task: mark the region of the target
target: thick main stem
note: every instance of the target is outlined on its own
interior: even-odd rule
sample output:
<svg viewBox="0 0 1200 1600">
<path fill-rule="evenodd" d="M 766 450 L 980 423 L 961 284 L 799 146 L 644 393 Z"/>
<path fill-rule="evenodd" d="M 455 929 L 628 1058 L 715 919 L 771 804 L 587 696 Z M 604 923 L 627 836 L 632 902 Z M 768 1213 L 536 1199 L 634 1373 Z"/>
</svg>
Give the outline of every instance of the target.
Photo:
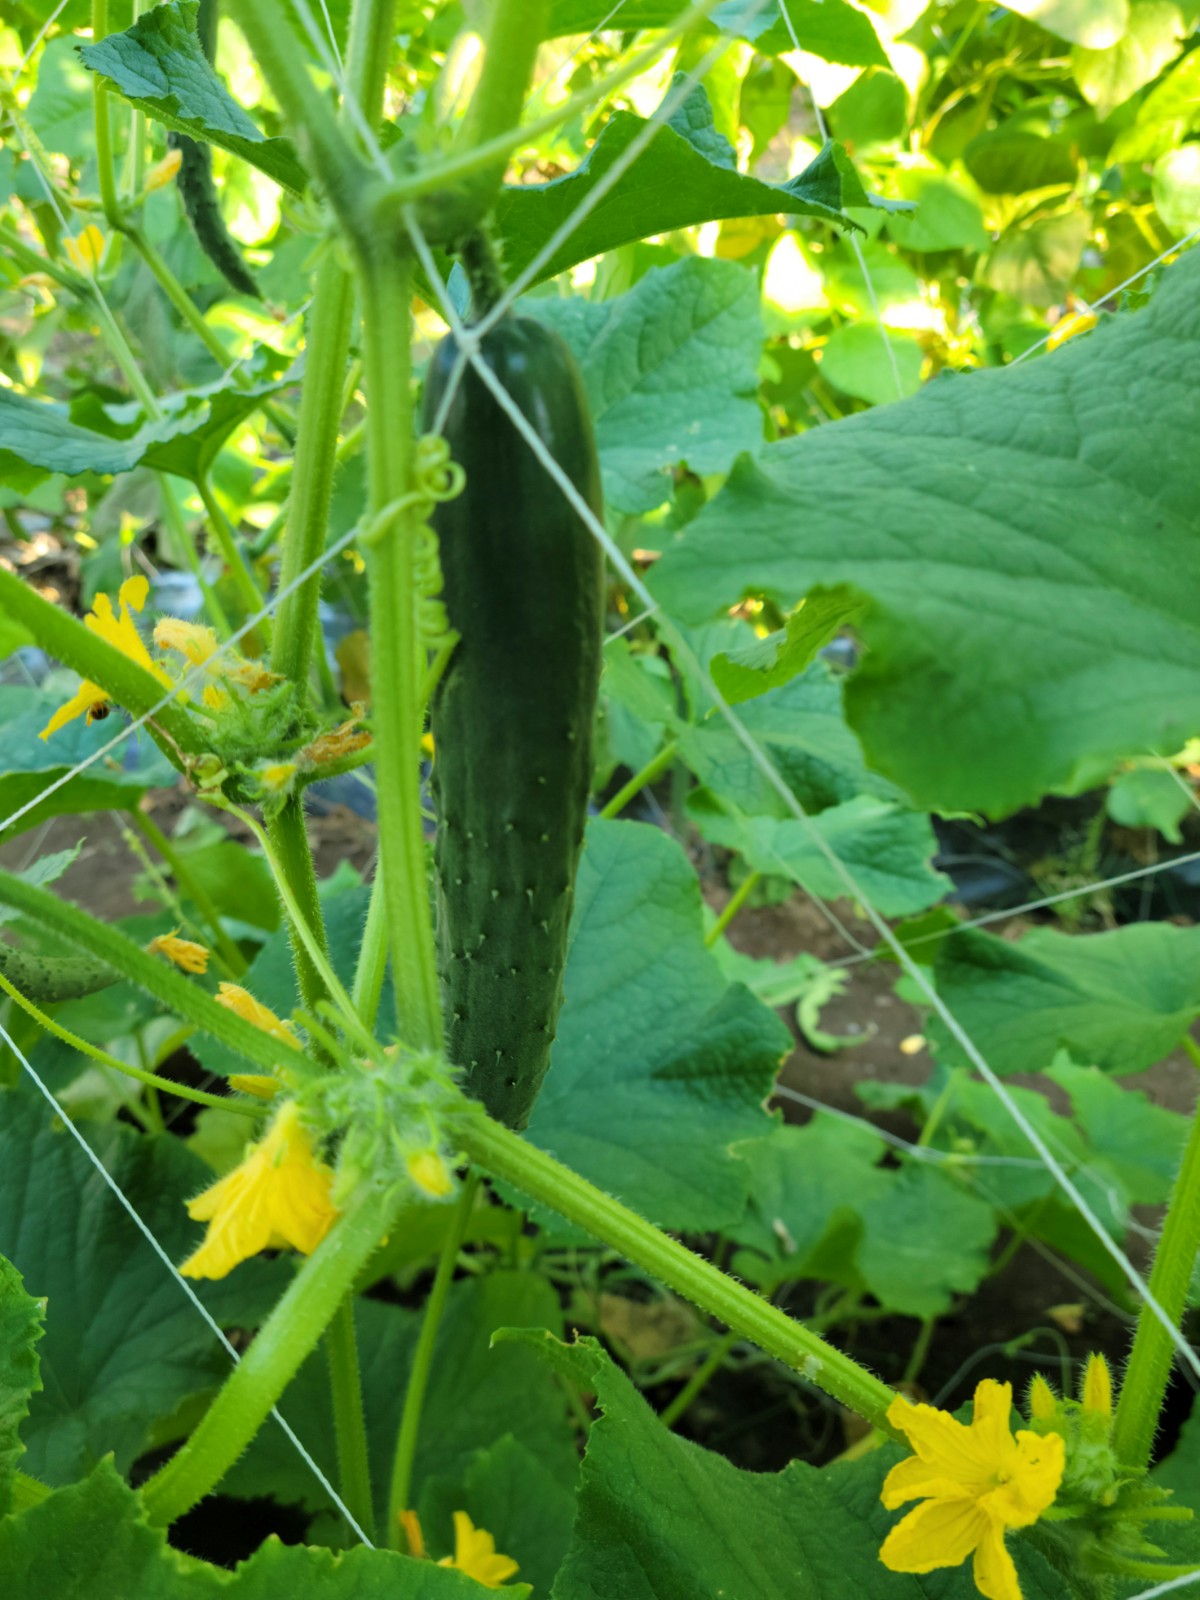
<svg viewBox="0 0 1200 1600">
<path fill-rule="evenodd" d="M 397 247 L 380 243 L 361 262 L 365 372 L 368 407 L 369 504 L 373 533 L 369 557 L 372 708 L 376 754 L 381 868 L 400 1035 L 413 1048 L 438 1048 L 443 1035 L 430 911 L 419 779 L 421 724 L 420 696 L 423 661 L 419 646 L 418 603 L 414 579 L 413 432 L 410 353 L 410 262 Z"/>
<path fill-rule="evenodd" d="M 1122 1383 L 1114 1424 L 1113 1443 L 1119 1460 L 1128 1467 L 1148 1467 L 1175 1352 L 1175 1342 L 1148 1304 L 1143 1302 L 1128 1366 Z M 1149 1282 L 1150 1293 L 1177 1327 L 1181 1324 L 1188 1302 L 1190 1283 L 1200 1249 L 1200 1105 L 1193 1114 L 1183 1160 L 1175 1182 Z M 1185 1038 L 1184 1045 L 1200 1067 L 1200 1048 L 1189 1038 Z"/>
<path fill-rule="evenodd" d="M 144 1486 L 143 1497 L 150 1523 L 167 1526 L 213 1490 L 250 1442 L 304 1360 L 315 1347 L 353 1285 L 355 1278 L 395 1219 L 401 1196 L 370 1189 L 353 1203 L 303 1266 L 218 1394 L 186 1445 Z"/>
<path fill-rule="evenodd" d="M 896 1393 L 863 1367 L 786 1314 L 511 1130 L 480 1114 L 473 1113 L 456 1124 L 455 1135 L 460 1148 L 485 1169 L 584 1229 L 786 1365 L 890 1436 L 897 1437 L 886 1416 Z"/>
</svg>

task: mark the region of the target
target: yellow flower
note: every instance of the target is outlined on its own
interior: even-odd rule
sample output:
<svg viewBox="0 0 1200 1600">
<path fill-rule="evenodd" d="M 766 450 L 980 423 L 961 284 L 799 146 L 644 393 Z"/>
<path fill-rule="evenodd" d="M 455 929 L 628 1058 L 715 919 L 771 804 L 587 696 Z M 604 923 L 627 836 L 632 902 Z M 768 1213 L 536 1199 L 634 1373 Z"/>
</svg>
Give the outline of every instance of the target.
<svg viewBox="0 0 1200 1600">
<path fill-rule="evenodd" d="M 164 617 L 155 625 L 154 640 L 159 648 L 181 654 L 191 669 L 204 668 L 208 678 L 230 680 L 253 693 L 281 680 L 279 675 L 271 672 L 259 663 L 247 660 L 234 651 L 222 648 L 214 631 L 209 627 L 171 617 Z M 229 693 L 214 682 L 203 689 L 202 700 L 209 710 L 223 711 L 230 703 Z"/>
<path fill-rule="evenodd" d="M 217 1002 L 276 1039 L 298 1046 L 301 1042 L 293 1027 L 256 999 L 245 989 L 233 983 L 222 982 L 218 985 Z"/>
<path fill-rule="evenodd" d="M 484 1530 L 475 1528 L 466 1512 L 457 1510 L 454 1514 L 455 1542 L 455 1555 L 438 1561 L 439 1566 L 456 1568 L 487 1588 L 498 1588 L 518 1571 L 518 1563 L 508 1556 L 496 1552 L 494 1536 Z"/>
<path fill-rule="evenodd" d="M 106 239 L 101 229 L 96 224 L 89 224 L 83 228 L 78 236 L 65 235 L 64 242 L 66 252 L 73 265 L 88 276 L 94 276 L 103 258 L 106 246 Z"/>
<path fill-rule="evenodd" d="M 182 164 L 182 152 L 176 149 L 171 151 L 148 171 L 144 187 L 144 193 L 149 194 L 164 187 L 174 179 Z"/>
<path fill-rule="evenodd" d="M 439 1566 L 457 1569 L 486 1587 L 498 1588 L 518 1571 L 518 1563 L 511 1558 L 496 1552 L 494 1537 L 485 1530 L 475 1528 L 467 1512 L 454 1512 L 455 1554 L 440 1559 Z M 408 1552 L 415 1559 L 426 1560 L 427 1554 L 418 1514 L 411 1510 L 401 1510 L 398 1515 L 406 1540 Z"/>
<path fill-rule="evenodd" d="M 1083 1409 L 1107 1417 L 1112 1415 L 1113 1388 L 1111 1372 L 1104 1357 L 1093 1352 L 1088 1359 L 1082 1383 L 1081 1398 Z"/>
<path fill-rule="evenodd" d="M 173 685 L 162 667 L 152 660 L 137 630 L 130 611 L 141 612 L 149 591 L 149 581 L 143 576 L 136 576 L 123 583 L 119 591 L 120 615 L 115 614 L 110 597 L 100 592 L 94 599 L 92 612 L 84 620 L 87 627 L 169 688 Z M 46 740 L 62 726 L 85 714 L 89 723 L 96 719 L 111 702 L 111 697 L 105 689 L 85 678 L 74 697 L 56 712 L 39 736 Z"/>
<path fill-rule="evenodd" d="M 299 768 L 296 763 L 274 763 L 258 770 L 257 775 L 261 787 L 266 795 L 275 797 L 289 793 Z"/>
<path fill-rule="evenodd" d="M 1056 323 L 1047 340 L 1047 351 L 1053 351 L 1069 340 L 1076 336 L 1090 331 L 1097 326 L 1098 318 L 1092 311 L 1073 312 L 1062 318 Z"/>
<path fill-rule="evenodd" d="M 406 1161 L 406 1168 L 411 1179 L 420 1190 L 432 1199 L 439 1200 L 448 1197 L 453 1191 L 453 1181 L 451 1173 L 436 1150 L 425 1150 L 409 1155 Z"/>
<path fill-rule="evenodd" d="M 884 1564 L 894 1571 L 921 1573 L 960 1564 L 974 1553 L 974 1582 L 986 1600 L 1022 1600 L 1016 1569 L 1005 1544 L 1005 1531 L 1032 1525 L 1054 1502 L 1064 1471 L 1064 1440 L 1055 1432 L 1042 1437 L 1026 1431 L 1011 1433 L 1012 1386 L 985 1379 L 975 1390 L 973 1422 L 968 1426 L 937 1408 L 897 1397 L 888 1410 L 888 1420 L 907 1436 L 915 1455 L 894 1466 L 883 1484 L 881 1499 L 890 1511 L 913 1499 L 923 1499 L 888 1535 L 879 1553 Z"/>
<path fill-rule="evenodd" d="M 265 1249 L 291 1247 L 308 1255 L 320 1243 L 338 1215 L 331 1198 L 333 1171 L 317 1158 L 294 1101 L 287 1101 L 278 1110 L 263 1140 L 249 1148 L 241 1164 L 189 1203 L 187 1207 L 191 1219 L 209 1223 L 203 1243 L 179 1269 L 186 1277 L 222 1279 L 240 1262 Z"/>
<path fill-rule="evenodd" d="M 175 932 L 153 938 L 147 947 L 149 952 L 163 955 L 183 971 L 196 974 L 206 973 L 210 953 L 202 944 L 178 937 Z"/>
</svg>

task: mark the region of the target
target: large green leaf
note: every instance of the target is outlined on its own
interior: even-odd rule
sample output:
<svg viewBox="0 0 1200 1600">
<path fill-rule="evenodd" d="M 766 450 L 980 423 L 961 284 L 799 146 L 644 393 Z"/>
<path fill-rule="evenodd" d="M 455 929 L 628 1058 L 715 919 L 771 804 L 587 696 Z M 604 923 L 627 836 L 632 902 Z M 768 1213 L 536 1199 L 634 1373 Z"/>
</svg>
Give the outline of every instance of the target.
<svg viewBox="0 0 1200 1600">
<path fill-rule="evenodd" d="M 133 807 L 144 791 L 173 783 L 175 770 L 147 737 L 134 735 L 120 752 L 127 764 L 103 758 L 49 794 L 48 786 L 112 739 L 117 722 L 86 723 L 82 717 L 58 730 L 48 741 L 38 736 L 60 705 L 71 696 L 69 689 L 56 696 L 26 685 L 0 686 L 0 725 L 5 730 L 0 752 L 0 823 L 34 798 L 45 796 L 13 825 L 16 830 L 26 830 L 54 816 Z"/>
<path fill-rule="evenodd" d="M 21 1275 L 10 1261 L 0 1255 L 0 1517 L 7 1511 L 10 1503 L 13 1476 L 24 1449 L 20 1436 L 22 1425 L 27 1417 L 31 1395 L 41 1387 L 38 1358 L 35 1347 L 42 1334 L 42 1306 L 24 1290 Z"/>
<path fill-rule="evenodd" d="M 842 0 L 787 0 L 787 10 L 803 50 L 827 60 L 850 66 L 887 65 L 887 59 L 867 13 Z M 609 0 L 552 0 L 547 37 L 587 32 L 611 25 L 624 29 L 659 28 L 670 25 L 686 8 L 687 0 L 625 0 L 618 15 Z M 774 0 L 728 0 L 714 9 L 710 22 L 717 28 L 750 41 L 764 54 L 791 51 L 794 39 Z"/>
<path fill-rule="evenodd" d="M 730 1232 L 749 1249 L 737 1258 L 737 1271 L 767 1289 L 797 1278 L 815 1277 L 867 1291 L 889 1308 L 920 1318 L 948 1310 L 954 1294 L 973 1290 L 988 1270 L 988 1251 L 998 1229 L 993 1210 L 941 1165 L 913 1161 L 899 1168 L 879 1166 L 889 1147 L 870 1128 L 820 1114 L 804 1127 L 788 1126 L 754 1147 L 752 1197 L 746 1216 Z"/>
<path fill-rule="evenodd" d="M 1066 40 L 1091 49 L 1103 50 L 1115 44 L 1121 37 L 1129 23 L 1130 7 L 1129 0 L 1007 0 L 1007 8 Z"/>
<path fill-rule="evenodd" d="M 1081 787 L 1107 774 L 1115 757 L 1175 751 L 1200 725 L 1200 568 L 1192 557 L 1200 525 L 1195 479 L 1195 366 L 1200 357 L 1200 255 L 1193 253 L 1168 269 L 1151 304 L 1018 369 L 939 379 L 916 397 L 772 445 L 739 463 L 728 483 L 656 565 L 652 586 L 665 608 L 685 622 L 700 622 L 747 594 L 766 593 L 786 610 L 815 585 L 852 584 L 871 598 L 857 627 L 868 648 L 847 692 L 848 714 L 871 760 L 927 807 L 1005 813 L 1059 786 Z M 1153 415 L 1152 443 L 1128 426 L 1130 417 Z"/>
<path fill-rule="evenodd" d="M 230 94 L 205 57 L 195 32 L 197 0 L 169 0 L 148 10 L 129 30 L 79 47 L 79 55 L 88 68 L 104 77 L 134 107 L 171 129 L 208 142 L 243 158 L 296 196 L 303 193 L 308 179 L 290 139 L 266 137 Z"/>
<path fill-rule="evenodd" d="M 118 475 L 142 465 L 195 481 L 207 471 L 229 434 L 268 397 L 292 380 L 281 371 L 287 363 L 274 352 L 260 348 L 255 364 L 261 376 L 244 388 L 226 376 L 206 386 L 160 397 L 161 418 L 149 418 L 134 404 L 105 405 L 85 391 L 70 410 L 0 388 L 0 475 L 16 464 L 71 476 L 87 472 Z"/>
<path fill-rule="evenodd" d="M 737 456 L 762 440 L 762 415 L 757 399 L 757 366 L 763 338 L 756 278 L 735 263 L 692 257 L 644 276 L 628 294 L 596 304 L 579 298 L 535 303 L 536 311 L 565 337 L 580 363 L 596 430 L 606 504 L 616 512 L 639 513 L 653 510 L 671 496 L 670 470 L 685 464 L 701 475 L 726 471 Z"/>
<path fill-rule="evenodd" d="M 935 969 L 938 993 L 992 1066 L 1000 1074 L 1041 1071 L 1062 1047 L 1083 1063 L 1120 1073 L 1144 1070 L 1174 1049 L 1200 1011 L 1200 929 L 1150 923 L 1127 926 L 1108 933 L 1075 936 L 1037 928 L 1015 943 L 973 929 L 950 934 L 939 948 Z M 957 1062 L 961 1051 L 935 1017 L 930 1026 L 940 1054 Z"/>
<path fill-rule="evenodd" d="M 695 874 L 679 844 L 646 824 L 597 821 L 590 826 L 579 872 L 562 1011 L 551 1067 L 531 1122 L 529 1137 L 605 1189 L 667 1227 L 700 1229 L 734 1220 L 744 1208 L 749 1171 L 735 1148 L 740 1141 L 761 1137 L 770 1125 L 762 1106 L 791 1038 L 783 1024 L 740 985 L 727 985 L 704 942 L 701 898 Z"/>
<path fill-rule="evenodd" d="M 147 1526 L 140 1499 L 121 1480 L 106 1461 L 85 1481 L 65 1488 L 23 1514 L 0 1522 L 0 1571 L 5 1575 L 5 1600 L 161 1600 L 359 1600 L 479 1600 L 480 1584 L 461 1573 L 390 1551 L 359 1547 L 341 1554 L 270 1540 L 232 1574 L 168 1547 L 164 1531 Z M 515 1600 L 522 1600 L 531 1593 L 524 1584 L 513 1584 L 504 1591 Z"/>
<path fill-rule="evenodd" d="M 784 185 L 772 185 L 739 172 L 733 159 L 713 160 L 714 143 L 709 134 L 713 115 L 703 88 L 698 87 L 670 121 L 661 126 L 600 202 L 580 220 L 541 271 L 538 278 L 548 278 L 587 258 L 636 240 L 713 220 L 780 213 L 813 216 L 850 227 L 842 207 L 868 203 L 848 158 L 838 146 L 829 145 L 807 169 Z M 643 118 L 620 110 L 611 116 L 583 161 L 573 172 L 546 183 L 505 187 L 496 206 L 495 225 L 502 242 L 506 268 L 514 276 L 524 268 L 593 191 L 647 125 Z"/>
<path fill-rule="evenodd" d="M 790 877 L 800 888 L 823 899 L 846 898 L 847 891 L 842 878 L 819 846 L 821 840 L 849 870 L 871 904 L 885 916 L 909 916 L 942 900 L 951 886 L 948 880 L 929 865 L 937 846 L 929 818 L 893 801 L 864 794 L 823 811 L 806 822 L 793 818 L 749 817 L 721 804 L 719 798 L 701 789 L 689 797 L 688 813 L 703 835 L 712 842 L 739 851 L 757 872 Z"/>
<path fill-rule="evenodd" d="M 592 1427 L 582 1473 L 578 1514 L 568 1554 L 554 1584 L 552 1600 L 748 1600 L 933 1600 L 979 1600 L 968 1568 L 922 1576 L 891 1573 L 879 1562 L 878 1549 L 894 1519 L 878 1502 L 883 1475 L 904 1452 L 895 1445 L 822 1470 L 795 1461 L 779 1474 L 746 1472 L 665 1428 L 630 1382 L 591 1339 L 568 1346 L 541 1339 L 534 1348 L 575 1386 L 594 1395 L 600 1415 Z M 1024 1600 L 1058 1600 L 1063 1584 L 1036 1552 L 1014 1540 Z"/>
<path fill-rule="evenodd" d="M 54 1484 L 68 1482 L 112 1451 L 122 1470 L 146 1447 L 151 1425 L 173 1413 L 184 1398 L 215 1387 L 229 1370 L 229 1357 L 75 1142 L 33 1093 L 8 1091 L 0 1103 L 0 1249 L 22 1272 L 29 1292 L 47 1299 L 47 1332 L 39 1351 L 44 1389 L 33 1397 L 24 1434 L 29 1472 Z M 197 1227 L 187 1219 L 184 1204 L 212 1175 L 177 1139 L 146 1138 L 119 1124 L 83 1124 L 87 1138 L 135 1209 L 173 1260 L 180 1260 L 198 1240 Z M 224 1282 L 205 1287 L 200 1297 L 223 1326 L 253 1326 L 269 1307 L 289 1275 L 284 1263 L 253 1262 Z"/>
<path fill-rule="evenodd" d="M 534 1327 L 561 1333 L 562 1315 L 555 1291 L 540 1274 L 499 1272 L 453 1285 L 438 1336 L 413 1472 L 413 1502 L 424 1515 L 427 1487 L 434 1509 L 454 1498 L 452 1510 L 466 1508 L 462 1497 L 469 1477 L 479 1481 L 479 1454 L 509 1438 L 531 1454 L 556 1486 L 572 1484 L 577 1464 L 562 1393 L 527 1352 L 514 1346 L 492 1347 L 493 1334 L 501 1327 Z M 355 1307 L 373 1484 L 384 1516 L 397 1428 L 422 1312 L 362 1299 Z M 331 1508 L 322 1486 L 278 1429 L 268 1425 L 222 1483 L 222 1493 L 251 1498 L 266 1495 L 316 1511 Z M 319 1465 L 336 1482 L 337 1456 L 326 1359 L 319 1350 L 305 1363 L 281 1400 L 281 1409 Z M 485 1523 L 500 1548 L 520 1560 L 526 1545 L 538 1543 L 511 1507 L 509 1517 Z"/>
</svg>

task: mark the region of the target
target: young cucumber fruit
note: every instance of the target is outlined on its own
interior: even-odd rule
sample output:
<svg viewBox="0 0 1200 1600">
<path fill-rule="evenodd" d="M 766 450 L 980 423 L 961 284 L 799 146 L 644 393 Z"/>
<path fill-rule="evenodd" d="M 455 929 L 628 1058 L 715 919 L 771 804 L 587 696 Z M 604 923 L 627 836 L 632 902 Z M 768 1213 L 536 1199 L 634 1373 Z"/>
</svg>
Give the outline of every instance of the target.
<svg viewBox="0 0 1200 1600">
<path fill-rule="evenodd" d="M 560 1003 L 575 874 L 584 832 L 592 770 L 592 731 L 600 671 L 604 576 L 603 556 L 591 533 L 478 374 L 467 365 L 441 430 L 466 474 L 465 490 L 434 513 L 449 624 L 460 636 L 432 705 L 433 788 L 437 809 L 438 939 L 448 1054 L 465 1072 L 465 1088 L 496 1117 L 515 1129 L 525 1127 L 548 1066 Z M 480 354 L 590 507 L 600 512 L 599 468 L 586 400 L 574 360 L 558 334 L 529 317 L 509 315 L 484 334 Z M 431 428 L 459 352 L 449 336 L 433 356 L 424 396 L 424 426 Z"/>
</svg>

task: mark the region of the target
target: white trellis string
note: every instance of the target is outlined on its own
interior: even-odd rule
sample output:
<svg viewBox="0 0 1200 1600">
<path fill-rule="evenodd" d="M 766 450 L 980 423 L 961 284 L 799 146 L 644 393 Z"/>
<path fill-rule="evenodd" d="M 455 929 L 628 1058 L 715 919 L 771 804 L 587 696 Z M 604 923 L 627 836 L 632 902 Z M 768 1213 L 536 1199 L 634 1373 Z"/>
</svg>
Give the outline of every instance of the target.
<svg viewBox="0 0 1200 1600">
<path fill-rule="evenodd" d="M 1182 1575 L 1131 1596 L 1129 1600 L 1156 1600 L 1160 1597 L 1169 1593 L 1176 1592 L 1200 1582 L 1200 1571 Z"/>
<path fill-rule="evenodd" d="M 164 1250 L 152 1232 L 71 1118 L 39 1075 L 5 1027 L 0 1022 L 0 1036 L 12 1051 L 38 1090 L 67 1129 L 156 1255 L 236 1365 L 240 1359 L 237 1352 L 207 1308 Z M 270 1412 L 356 1536 L 366 1545 L 373 1548 L 372 1543 L 317 1462 L 275 1406 Z"/>
<path fill-rule="evenodd" d="M 881 938 L 939 1016 L 958 1045 L 988 1085 L 1120 1271 L 1159 1322 L 1186 1363 L 1200 1378 L 1200 1360 L 1143 1278 L 1101 1222 L 1073 1180 L 976 1045 L 862 889 L 854 875 L 816 827 L 772 761 L 722 695 L 684 636 L 657 602 L 526 417 L 482 358 L 477 344 L 481 325 L 467 333 L 440 279 L 428 245 L 410 208 L 405 221 L 423 266 L 440 293 L 445 315 L 472 368 L 606 553 L 611 564 L 644 605 L 655 612 L 674 653 L 690 667 L 748 755 L 844 885 L 850 897 L 860 903 Z"/>
<path fill-rule="evenodd" d="M 27 69 L 40 44 L 66 8 L 70 0 L 59 0 L 59 3 L 37 33 L 32 43 L 22 57 L 18 70 L 18 75 Z"/>
<path fill-rule="evenodd" d="M 1044 1170 L 1043 1164 L 1036 1159 L 978 1154 L 963 1154 L 914 1143 L 879 1126 L 868 1119 L 828 1104 L 780 1083 L 772 1090 L 773 1095 L 799 1103 L 812 1110 L 866 1131 L 890 1146 L 903 1151 L 913 1159 L 935 1165 L 949 1164 L 962 1169 L 982 1166 Z"/>
</svg>

